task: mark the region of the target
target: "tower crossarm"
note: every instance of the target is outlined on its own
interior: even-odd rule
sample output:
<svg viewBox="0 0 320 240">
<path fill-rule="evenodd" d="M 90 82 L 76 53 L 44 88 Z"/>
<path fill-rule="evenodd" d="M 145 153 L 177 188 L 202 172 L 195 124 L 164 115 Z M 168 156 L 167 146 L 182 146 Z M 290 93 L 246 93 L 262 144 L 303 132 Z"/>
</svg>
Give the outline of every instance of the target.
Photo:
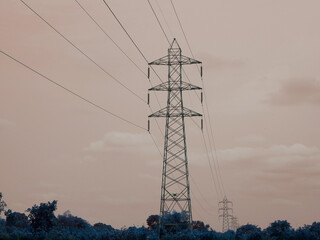
<svg viewBox="0 0 320 240">
<path fill-rule="evenodd" d="M 169 107 L 170 108 L 166 107 L 148 116 L 149 117 L 187 117 L 202 116 L 202 114 L 196 112 L 185 107 L 182 108 L 184 109 L 179 108 Z"/>
<path fill-rule="evenodd" d="M 147 90 L 152 91 L 174 91 L 183 90 L 181 91 L 190 90 L 201 90 L 202 88 L 192 84 L 188 83 L 182 81 L 181 84 L 178 82 L 175 84 L 169 84 L 169 82 L 165 82 L 153 87 Z"/>
<path fill-rule="evenodd" d="M 182 55 L 181 58 L 171 58 L 173 57 L 168 55 L 166 56 L 165 56 L 149 63 L 149 65 L 184 65 L 197 64 L 201 64 L 202 62 Z"/>
</svg>

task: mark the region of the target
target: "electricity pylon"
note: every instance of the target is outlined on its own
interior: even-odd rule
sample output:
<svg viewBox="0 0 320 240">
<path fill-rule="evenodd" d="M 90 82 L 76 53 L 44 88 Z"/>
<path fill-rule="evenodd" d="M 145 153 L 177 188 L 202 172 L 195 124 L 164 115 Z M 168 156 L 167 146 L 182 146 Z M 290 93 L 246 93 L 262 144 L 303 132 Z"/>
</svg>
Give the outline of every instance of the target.
<svg viewBox="0 0 320 240">
<path fill-rule="evenodd" d="M 223 217 L 222 218 L 222 232 L 225 232 L 231 229 L 231 219 L 233 216 L 233 204 L 232 202 L 227 200 L 226 196 L 225 196 L 222 201 L 219 202 L 219 218 Z"/>
<path fill-rule="evenodd" d="M 239 225 L 238 218 L 235 216 L 231 216 L 231 230 L 235 231 L 236 232 L 239 227 Z"/>
<path fill-rule="evenodd" d="M 149 63 L 149 65 L 168 65 L 168 81 L 158 85 L 149 89 L 149 91 L 167 91 L 167 106 L 152 114 L 148 117 L 166 117 L 163 161 L 162 180 L 161 193 L 160 216 L 160 227 L 176 225 L 186 225 L 192 232 L 192 216 L 189 177 L 186 140 L 185 121 L 185 117 L 203 116 L 200 114 L 183 106 L 183 91 L 188 90 L 201 90 L 201 88 L 186 82 L 182 81 L 182 65 L 201 64 L 201 62 L 191 58 L 183 56 L 180 47 L 175 38 L 168 50 L 168 55 L 159 59 Z M 181 223 L 170 223 L 168 217 L 168 213 L 181 212 L 183 217 Z M 150 75 L 150 68 L 147 74 Z M 201 72 L 202 75 L 202 67 Z"/>
</svg>

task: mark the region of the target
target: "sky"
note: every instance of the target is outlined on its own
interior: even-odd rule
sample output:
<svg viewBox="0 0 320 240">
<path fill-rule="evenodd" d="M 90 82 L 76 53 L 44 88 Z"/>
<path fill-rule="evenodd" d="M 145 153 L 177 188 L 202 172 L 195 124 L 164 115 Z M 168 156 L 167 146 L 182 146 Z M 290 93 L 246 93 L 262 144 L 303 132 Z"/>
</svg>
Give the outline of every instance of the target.
<svg viewBox="0 0 320 240">
<path fill-rule="evenodd" d="M 193 1 L 173 0 L 195 58 L 203 62 L 204 74 L 202 82 L 195 66 L 186 66 L 185 70 L 193 84 L 204 86 L 209 114 L 204 107 L 206 119 L 210 119 L 214 140 L 214 161 L 208 161 L 201 132 L 192 121 L 186 120 L 186 135 L 188 148 L 193 218 L 207 223 L 217 230 L 222 230 L 218 218 L 218 202 L 223 197 L 221 191 L 216 192 L 209 165 L 213 166 L 213 175 L 216 180 L 219 166 L 224 192 L 234 206 L 234 213 L 239 219 L 240 224 L 253 223 L 265 229 L 273 220 L 286 219 L 295 227 L 319 221 L 320 181 L 320 59 L 319 0 L 277 0 L 231 0 L 225 1 L 209 0 Z M 91 223 L 102 222 L 117 227 L 143 225 L 150 214 L 159 214 L 162 159 L 148 132 L 116 118 L 67 92 L 0 53 L 0 190 L 10 209 L 22 212 L 37 203 L 58 200 L 57 215 L 69 210 L 72 214 L 84 218 Z M 150 84 L 146 77 L 147 63 L 126 35 L 102 1 L 77 0 L 140 69 L 135 66 L 94 23 L 74 0 L 29 0 L 25 2 L 74 44 L 136 95 L 126 89 L 91 62 L 47 25 L 19 0 L 1 0 L 0 5 L 0 42 L 1 50 L 83 97 L 116 114 L 146 129 L 150 109 L 145 102 Z M 146 0 L 126 1 L 109 0 L 108 3 L 149 62 L 166 55 L 169 46 Z M 150 0 L 170 41 L 176 38 L 185 56 L 191 55 L 169 0 Z M 195 93 L 184 93 L 185 106 L 199 112 L 204 112 Z M 150 131 L 162 153 L 164 140 L 153 118 Z M 164 66 L 156 69 L 162 79 L 166 79 L 167 70 Z M 155 96 L 151 94 L 151 106 L 154 111 L 159 108 Z M 166 94 L 161 92 L 157 96 L 162 107 L 166 102 Z M 161 81 L 151 72 L 151 84 L 156 85 Z M 160 118 L 157 122 L 163 132 L 165 122 Z M 194 118 L 198 125 L 201 119 Z M 206 128 L 211 131 L 207 120 Z"/>
</svg>

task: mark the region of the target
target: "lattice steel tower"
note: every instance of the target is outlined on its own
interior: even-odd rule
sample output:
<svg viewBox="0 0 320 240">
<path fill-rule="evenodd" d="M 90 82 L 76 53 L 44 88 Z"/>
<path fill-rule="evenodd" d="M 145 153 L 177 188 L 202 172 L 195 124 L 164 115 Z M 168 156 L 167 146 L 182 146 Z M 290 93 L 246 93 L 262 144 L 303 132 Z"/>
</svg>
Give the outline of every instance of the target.
<svg viewBox="0 0 320 240">
<path fill-rule="evenodd" d="M 189 177 L 187 153 L 185 125 L 185 117 L 203 116 L 202 115 L 183 106 L 183 91 L 188 90 L 201 90 L 201 88 L 186 82 L 182 81 L 182 65 L 201 64 L 201 62 L 191 58 L 181 55 L 181 49 L 175 38 L 168 50 L 168 55 L 152 62 L 148 65 L 168 65 L 168 81 L 158 85 L 149 89 L 149 91 L 167 91 L 167 106 L 152 114 L 148 117 L 166 117 L 164 148 L 161 194 L 160 215 L 160 226 L 163 227 L 171 225 L 176 225 L 176 223 L 170 223 L 166 216 L 174 211 L 183 213 L 184 219 L 183 225 L 186 225 L 192 232 L 192 215 L 190 193 Z M 201 74 L 202 76 L 202 67 Z"/>
<path fill-rule="evenodd" d="M 225 196 L 222 201 L 219 202 L 219 218 L 223 217 L 221 218 L 223 219 L 222 226 L 222 232 L 225 232 L 231 229 L 231 220 L 233 216 L 233 204 L 232 202 L 227 200 L 226 196 Z"/>
<path fill-rule="evenodd" d="M 239 227 L 239 225 L 238 218 L 236 216 L 232 216 L 231 219 L 231 230 L 235 231 L 236 232 Z"/>
</svg>

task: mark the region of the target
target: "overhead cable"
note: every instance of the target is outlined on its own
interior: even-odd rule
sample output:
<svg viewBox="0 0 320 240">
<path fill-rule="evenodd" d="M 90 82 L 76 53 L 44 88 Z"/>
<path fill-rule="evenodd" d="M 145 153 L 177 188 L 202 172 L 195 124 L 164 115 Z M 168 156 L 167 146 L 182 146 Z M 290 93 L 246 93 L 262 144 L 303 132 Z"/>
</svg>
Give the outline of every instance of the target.
<svg viewBox="0 0 320 240">
<path fill-rule="evenodd" d="M 67 88 L 61 84 L 51 79 L 38 71 L 34 69 L 22 62 L 10 55 L 1 50 L 0 51 L 1 53 L 11 59 L 23 66 L 42 77 L 59 87 L 63 89 L 73 95 L 92 105 L 101 110 L 125 122 L 131 125 L 141 129 L 147 131 L 147 129 L 126 119 L 110 111 L 87 99 L 83 97 L 77 93 Z"/>
<path fill-rule="evenodd" d="M 32 8 L 23 0 L 19 0 L 27 7 L 43 21 L 51 28 L 57 33 L 65 40 L 70 44 L 82 54 L 99 68 L 106 74 L 123 87 L 138 98 L 145 103 L 147 102 L 141 97 L 130 89 L 120 81 L 108 72 L 96 62 L 91 58 L 84 52 L 73 43 L 47 21 Z"/>
</svg>

